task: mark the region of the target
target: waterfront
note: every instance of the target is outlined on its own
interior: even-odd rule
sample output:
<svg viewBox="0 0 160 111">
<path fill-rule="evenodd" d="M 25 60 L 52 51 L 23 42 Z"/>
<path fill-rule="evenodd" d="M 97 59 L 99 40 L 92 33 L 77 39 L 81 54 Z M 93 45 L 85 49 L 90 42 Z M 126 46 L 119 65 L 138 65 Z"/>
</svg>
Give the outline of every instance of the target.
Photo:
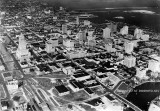
<svg viewBox="0 0 160 111">
<path fill-rule="evenodd" d="M 95 11 L 97 10 L 91 10 L 87 12 L 89 12 L 99 17 L 95 18 L 90 18 L 89 20 L 93 22 L 94 23 L 96 23 L 101 24 L 106 22 L 106 20 L 110 20 L 116 22 L 121 22 L 126 23 L 128 24 L 137 26 L 146 29 L 144 28 L 148 28 L 153 31 L 157 33 L 160 33 L 160 16 L 158 12 L 160 12 L 156 9 L 146 9 L 151 11 L 149 12 L 154 12 L 152 13 L 139 13 L 141 12 L 133 13 L 128 11 L 132 11 L 131 10 L 121 9 L 110 9 L 107 10 L 103 9 L 105 10 L 101 10 Z"/>
<path fill-rule="evenodd" d="M 159 86 L 160 88 L 160 82 L 149 82 L 145 83 L 136 87 L 131 91 L 133 92 L 130 92 L 126 99 L 130 101 L 134 104 L 140 108 L 145 111 L 147 111 L 151 101 L 160 95 L 160 91 Z"/>
</svg>

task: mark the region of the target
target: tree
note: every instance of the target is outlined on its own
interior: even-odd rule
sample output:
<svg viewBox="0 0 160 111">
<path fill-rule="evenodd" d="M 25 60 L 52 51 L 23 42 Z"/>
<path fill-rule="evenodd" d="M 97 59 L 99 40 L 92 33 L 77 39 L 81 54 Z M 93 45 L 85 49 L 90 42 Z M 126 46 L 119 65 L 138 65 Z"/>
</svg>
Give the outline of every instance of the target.
<svg viewBox="0 0 160 111">
<path fill-rule="evenodd" d="M 146 72 L 146 76 L 151 77 L 152 70 L 151 72 L 151 70 L 147 70 Z"/>
</svg>

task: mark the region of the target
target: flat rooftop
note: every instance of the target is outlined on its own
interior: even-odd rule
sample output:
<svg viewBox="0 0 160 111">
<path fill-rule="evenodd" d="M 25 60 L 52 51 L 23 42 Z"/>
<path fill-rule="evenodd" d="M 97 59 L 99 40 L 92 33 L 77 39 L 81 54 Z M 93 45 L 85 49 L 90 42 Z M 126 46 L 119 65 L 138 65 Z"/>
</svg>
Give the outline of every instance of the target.
<svg viewBox="0 0 160 111">
<path fill-rule="evenodd" d="M 4 74 L 3 72 L 3 77 L 12 77 L 11 73 L 9 72 L 5 72 Z"/>
<path fill-rule="evenodd" d="M 59 92 L 57 93 L 62 93 L 70 91 L 67 89 L 68 88 L 63 85 L 59 85 L 61 86 L 55 86 L 55 89 Z"/>
</svg>

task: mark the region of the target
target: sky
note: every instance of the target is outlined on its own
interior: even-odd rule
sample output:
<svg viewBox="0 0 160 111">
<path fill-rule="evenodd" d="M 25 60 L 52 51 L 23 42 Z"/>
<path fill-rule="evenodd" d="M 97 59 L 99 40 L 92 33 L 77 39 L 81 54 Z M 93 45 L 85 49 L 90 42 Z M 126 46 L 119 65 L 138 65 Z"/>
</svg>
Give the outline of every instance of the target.
<svg viewBox="0 0 160 111">
<path fill-rule="evenodd" d="M 84 9 L 101 8 L 116 7 L 155 7 L 159 5 L 160 4 L 160 0 L 44 0 L 54 4 L 57 4 L 58 3 L 68 8 L 74 8 L 81 9 L 86 8 Z"/>
</svg>

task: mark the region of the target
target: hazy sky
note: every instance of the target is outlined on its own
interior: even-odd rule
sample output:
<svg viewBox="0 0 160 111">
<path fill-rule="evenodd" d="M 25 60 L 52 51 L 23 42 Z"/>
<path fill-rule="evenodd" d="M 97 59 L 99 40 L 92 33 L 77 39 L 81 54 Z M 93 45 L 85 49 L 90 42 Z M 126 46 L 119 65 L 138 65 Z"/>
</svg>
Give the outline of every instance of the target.
<svg viewBox="0 0 160 111">
<path fill-rule="evenodd" d="M 159 3 L 160 5 L 160 0 L 46 0 L 44 1 L 48 1 L 52 3 L 55 3 L 55 1 L 59 3 L 60 4 L 62 4 L 67 7 L 74 8 L 100 8 L 115 7 L 154 7 L 158 5 Z"/>
</svg>

